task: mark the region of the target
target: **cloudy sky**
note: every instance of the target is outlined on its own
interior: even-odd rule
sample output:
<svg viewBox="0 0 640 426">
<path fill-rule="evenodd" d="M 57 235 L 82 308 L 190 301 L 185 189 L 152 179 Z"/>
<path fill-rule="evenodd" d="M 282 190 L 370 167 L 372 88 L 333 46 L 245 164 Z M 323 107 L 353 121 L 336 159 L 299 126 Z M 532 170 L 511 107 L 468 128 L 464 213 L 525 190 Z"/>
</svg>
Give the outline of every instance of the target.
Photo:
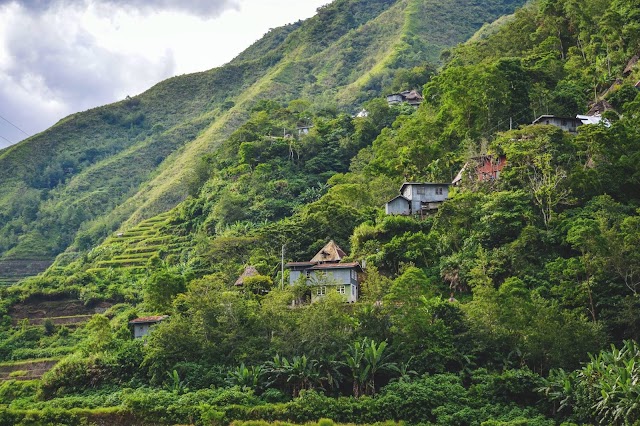
<svg viewBox="0 0 640 426">
<path fill-rule="evenodd" d="M 45 129 L 69 114 L 138 94 L 159 81 L 175 75 L 206 70 L 226 63 L 272 28 L 312 16 L 317 8 L 331 0 L 0 0 L 0 147 L 4 147 Z"/>
</svg>

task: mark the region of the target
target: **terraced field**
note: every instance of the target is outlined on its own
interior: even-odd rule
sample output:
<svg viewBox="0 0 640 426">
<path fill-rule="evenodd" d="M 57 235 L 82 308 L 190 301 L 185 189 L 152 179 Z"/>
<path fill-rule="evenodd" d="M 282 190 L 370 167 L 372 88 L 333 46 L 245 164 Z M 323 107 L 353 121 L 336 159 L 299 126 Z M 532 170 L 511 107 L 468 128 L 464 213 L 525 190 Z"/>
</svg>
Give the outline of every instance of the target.
<svg viewBox="0 0 640 426">
<path fill-rule="evenodd" d="M 108 238 L 101 246 L 106 254 L 105 256 L 97 255 L 94 264 L 87 272 L 104 272 L 111 269 L 120 270 L 127 270 L 133 272 L 144 272 L 150 259 L 156 254 L 164 259 L 170 256 L 181 256 L 185 251 L 190 249 L 192 245 L 190 238 L 186 236 L 179 236 L 171 233 L 168 223 L 172 212 L 166 212 L 142 222 L 128 231 L 116 234 Z"/>
<path fill-rule="evenodd" d="M 56 365 L 59 360 L 52 358 L 47 358 L 45 359 L 26 360 L 24 361 L 0 363 L 0 381 L 13 380 L 22 380 L 20 381 L 39 379 L 48 371 Z"/>
</svg>

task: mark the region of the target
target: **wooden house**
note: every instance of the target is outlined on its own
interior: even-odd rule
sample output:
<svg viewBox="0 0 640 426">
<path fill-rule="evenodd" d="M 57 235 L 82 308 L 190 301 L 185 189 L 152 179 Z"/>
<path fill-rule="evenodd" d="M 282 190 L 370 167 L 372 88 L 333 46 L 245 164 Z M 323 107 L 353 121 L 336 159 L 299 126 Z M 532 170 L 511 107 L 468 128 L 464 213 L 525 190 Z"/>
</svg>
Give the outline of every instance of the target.
<svg viewBox="0 0 640 426">
<path fill-rule="evenodd" d="M 505 155 L 494 156 L 492 155 L 482 155 L 473 158 L 463 166 L 451 184 L 459 186 L 466 173 L 470 178 L 480 182 L 489 181 L 493 181 L 498 180 L 503 169 L 507 163 L 507 159 Z"/>
<path fill-rule="evenodd" d="M 400 195 L 387 202 L 385 206 L 385 213 L 391 215 L 420 215 L 437 210 L 440 206 L 448 197 L 450 184 L 446 183 L 431 183 L 405 182 L 400 189 Z"/>
<path fill-rule="evenodd" d="M 415 89 L 410 91 L 405 91 L 398 93 L 394 93 L 387 96 L 387 101 L 390 106 L 402 103 L 407 103 L 412 106 L 416 108 L 423 102 L 423 98 Z"/>
<path fill-rule="evenodd" d="M 560 117 L 552 115 L 542 115 L 535 120 L 532 124 L 535 125 L 552 125 L 570 133 L 577 133 L 577 127 L 582 126 L 582 121 L 577 118 L 567 117 Z"/>
<path fill-rule="evenodd" d="M 290 271 L 289 281 L 292 286 L 302 278 L 305 280 L 306 284 L 312 286 L 311 290 L 312 302 L 324 296 L 330 291 L 335 291 L 344 296 L 346 302 L 353 303 L 358 300 L 359 292 L 359 274 L 363 272 L 362 268 L 358 262 L 340 263 L 346 254 L 333 240 L 326 245 L 308 262 L 290 262 L 285 265 Z"/>
<path fill-rule="evenodd" d="M 128 323 L 133 327 L 134 338 L 141 338 L 149 334 L 153 326 L 159 323 L 168 318 L 168 315 L 164 315 L 160 316 L 155 316 L 141 317 L 133 320 Z"/>
</svg>

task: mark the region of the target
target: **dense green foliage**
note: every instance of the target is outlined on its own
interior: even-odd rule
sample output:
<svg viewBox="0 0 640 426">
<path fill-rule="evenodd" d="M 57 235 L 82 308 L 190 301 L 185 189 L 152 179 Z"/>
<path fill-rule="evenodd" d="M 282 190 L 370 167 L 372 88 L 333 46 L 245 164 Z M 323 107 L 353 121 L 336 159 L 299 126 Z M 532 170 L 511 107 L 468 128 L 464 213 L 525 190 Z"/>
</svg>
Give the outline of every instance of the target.
<svg viewBox="0 0 640 426">
<path fill-rule="evenodd" d="M 370 423 L 385 421 L 446 425 L 633 424 L 638 421 L 638 343 L 640 339 L 640 127 L 640 94 L 633 85 L 640 77 L 640 67 L 624 69 L 640 48 L 639 5 L 636 0 L 599 1 L 579 6 L 570 0 L 540 0 L 480 32 L 473 40 L 445 53 L 446 64 L 437 73 L 419 54 L 429 38 L 409 42 L 408 35 L 422 33 L 431 1 L 384 2 L 337 1 L 323 8 L 315 20 L 272 31 L 232 64 L 245 63 L 248 56 L 295 52 L 298 56 L 278 71 L 295 75 L 297 61 L 306 62 L 314 81 L 299 91 L 287 80 L 278 80 L 287 97 L 256 101 L 209 154 L 200 156 L 185 186 L 190 196 L 170 212 L 142 223 L 79 256 L 62 257 L 44 274 L 2 292 L 6 314 L 0 358 L 4 362 L 42 357 L 65 357 L 35 384 L 6 382 L 0 390 L 2 422 L 55 422 L 55 415 L 72 424 L 101 415 L 125 424 L 185 422 L 218 425 L 241 419 L 247 425 L 268 422 Z M 309 305 L 310 285 L 289 285 L 279 266 L 284 245 L 285 260 L 308 260 L 331 239 L 367 268 L 358 303 L 347 305 L 336 291 Z M 70 330 L 50 323 L 10 325 L 9 307 L 20 299 L 26 304 L 41 297 L 76 298 L 90 305 L 101 301 L 122 302 Z M 387 216 L 381 208 L 403 181 L 449 182 L 467 162 L 467 172 L 438 211 L 425 217 Z M 335 62 L 338 55 L 357 55 L 342 48 L 393 26 L 401 10 L 405 18 L 402 49 L 380 58 L 379 72 L 360 84 L 341 67 L 360 61 Z M 613 107 L 602 124 L 583 126 L 574 135 L 552 126 L 528 125 L 539 114 L 573 115 L 590 109 L 590 100 L 607 100 Z M 425 102 L 416 110 L 405 105 L 391 107 L 379 96 L 384 88 L 406 88 L 422 85 Z M 477 155 L 506 156 L 507 163 L 498 180 L 478 181 L 472 168 Z M 143 314 L 170 314 L 143 342 L 131 340 L 128 321 Z M 343 88 L 332 93 L 339 101 L 355 90 L 369 116 L 353 117 L 327 102 L 330 84 Z M 233 284 L 249 264 L 258 272 L 242 286 Z M 317 70 L 316 56 L 340 66 Z M 483 8 L 503 12 L 506 3 L 487 2 Z M 313 50 L 295 51 L 311 39 Z"/>
</svg>

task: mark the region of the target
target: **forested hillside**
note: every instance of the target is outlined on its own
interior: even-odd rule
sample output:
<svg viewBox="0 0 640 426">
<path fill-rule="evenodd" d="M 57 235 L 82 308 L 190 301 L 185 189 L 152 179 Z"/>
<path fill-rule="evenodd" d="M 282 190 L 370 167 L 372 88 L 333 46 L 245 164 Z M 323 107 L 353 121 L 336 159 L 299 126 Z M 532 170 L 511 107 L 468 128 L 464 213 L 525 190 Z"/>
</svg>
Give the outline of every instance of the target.
<svg viewBox="0 0 640 426">
<path fill-rule="evenodd" d="M 1 153 L 0 218 L 0 253 L 4 259 L 51 259 L 63 251 L 83 252 L 123 225 L 126 229 L 145 219 L 174 207 L 187 196 L 190 182 L 195 178 L 192 172 L 200 157 L 213 151 L 246 119 L 252 106 L 263 98 L 287 102 L 301 97 L 311 100 L 317 110 L 328 106 L 352 113 L 364 101 L 392 88 L 397 73 L 416 66 L 434 67 L 441 49 L 463 41 L 482 25 L 505 13 L 511 13 L 522 1 L 490 0 L 485 8 L 472 2 L 462 9 L 455 1 L 442 4 L 434 1 L 392 0 L 359 1 L 355 0 L 338 0 L 322 8 L 314 18 L 272 31 L 229 64 L 211 71 L 172 78 L 133 98 L 68 117 L 50 129 Z M 428 15 L 442 23 L 437 27 L 427 26 L 423 19 Z"/>
<path fill-rule="evenodd" d="M 229 65 L 249 64 L 253 56 L 278 57 L 277 65 L 239 97 L 191 142 L 175 152 L 143 189 L 114 210 L 111 217 L 129 218 L 123 230 L 103 234 L 81 233 L 75 243 L 82 253 L 62 255 L 46 273 L 2 290 L 3 327 L 1 343 L 0 424 L 230 424 L 266 424 L 274 421 L 370 424 L 378 422 L 443 425 L 631 425 L 639 423 L 640 292 L 640 89 L 640 3 L 636 0 L 603 0 L 580 5 L 570 0 L 537 0 L 480 29 L 483 13 L 499 16 L 515 5 L 494 2 L 470 3 L 467 8 L 416 0 L 392 2 L 337 1 L 322 9 L 315 19 L 271 32 Z M 348 254 L 343 260 L 365 266 L 357 303 L 347 304 L 328 275 L 290 283 L 281 262 L 307 262 L 332 239 Z M 415 216 L 385 215 L 384 206 L 405 182 L 451 182 L 460 171 L 461 180 L 438 210 Z M 540 114 L 555 115 L 568 121 L 596 105 L 604 109 L 599 124 L 581 125 L 574 134 L 552 125 L 530 125 Z M 389 105 L 383 94 L 418 87 L 425 100 L 417 110 L 407 104 Z M 154 216 L 152 206 L 183 184 L 186 198 L 169 211 Z M 144 339 L 133 339 L 131 320 L 166 315 Z M 507 160 L 498 177 L 484 180 L 474 167 L 485 158 Z M 442 53 L 442 67 L 427 61 L 446 40 L 463 41 L 472 28 L 480 30 L 468 41 Z M 191 178 L 174 183 L 180 165 Z M 463 31 L 449 37 L 444 22 Z M 109 235 L 97 246 L 97 235 Z"/>
</svg>

